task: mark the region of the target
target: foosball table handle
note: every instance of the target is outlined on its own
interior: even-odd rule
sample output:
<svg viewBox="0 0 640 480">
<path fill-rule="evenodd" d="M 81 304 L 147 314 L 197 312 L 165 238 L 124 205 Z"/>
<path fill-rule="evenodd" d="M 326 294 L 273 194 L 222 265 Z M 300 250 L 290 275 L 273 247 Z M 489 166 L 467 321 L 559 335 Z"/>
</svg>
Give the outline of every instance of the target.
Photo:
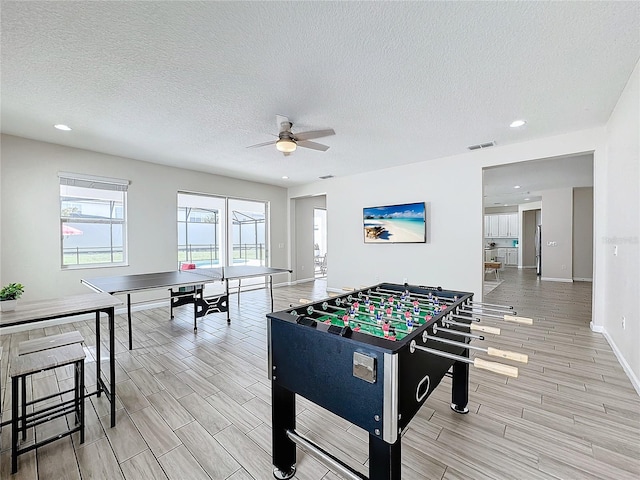
<svg viewBox="0 0 640 480">
<path fill-rule="evenodd" d="M 533 318 L 515 316 L 509 315 L 504 315 L 504 317 L 503 317 L 505 321 L 513 322 L 528 325 L 533 325 Z"/>
<path fill-rule="evenodd" d="M 481 325 L 472 324 L 468 327 L 473 331 L 473 330 L 496 335 L 500 335 L 500 328 L 492 327 Z"/>
<path fill-rule="evenodd" d="M 498 357 L 515 361 L 523 363 L 528 363 L 528 355 L 516 352 L 509 351 L 497 349 L 492 347 L 487 347 L 487 354 L 490 356 Z"/>
<path fill-rule="evenodd" d="M 487 361 L 480 358 L 474 358 L 473 365 L 477 368 L 487 370 L 496 373 L 515 378 L 519 377 L 518 376 L 518 368 L 512 366 L 494 362 Z"/>
</svg>

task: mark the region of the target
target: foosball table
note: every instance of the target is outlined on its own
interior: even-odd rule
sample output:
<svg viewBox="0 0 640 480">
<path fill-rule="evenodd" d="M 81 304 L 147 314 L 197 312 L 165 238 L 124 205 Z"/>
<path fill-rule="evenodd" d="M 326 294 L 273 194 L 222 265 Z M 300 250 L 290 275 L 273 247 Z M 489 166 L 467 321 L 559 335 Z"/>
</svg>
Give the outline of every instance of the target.
<svg viewBox="0 0 640 480">
<path fill-rule="evenodd" d="M 401 436 L 411 420 L 446 374 L 452 377 L 452 410 L 462 414 L 467 413 L 469 365 L 511 376 L 517 376 L 517 367 L 468 356 L 470 348 L 483 351 L 489 355 L 519 361 L 526 361 L 526 355 L 468 345 L 472 339 L 484 340 L 483 336 L 474 332 L 499 334 L 498 328 L 479 325 L 478 313 L 526 323 L 530 320 L 517 318 L 511 307 L 474 303 L 472 293 L 446 290 L 442 288 L 381 283 L 313 303 L 308 303 L 268 315 L 269 370 L 272 383 L 272 450 L 275 479 L 292 478 L 296 470 L 296 444 L 348 479 L 399 480 L 401 476 Z M 296 393 L 367 431 L 369 435 L 369 478 L 296 431 Z"/>
</svg>

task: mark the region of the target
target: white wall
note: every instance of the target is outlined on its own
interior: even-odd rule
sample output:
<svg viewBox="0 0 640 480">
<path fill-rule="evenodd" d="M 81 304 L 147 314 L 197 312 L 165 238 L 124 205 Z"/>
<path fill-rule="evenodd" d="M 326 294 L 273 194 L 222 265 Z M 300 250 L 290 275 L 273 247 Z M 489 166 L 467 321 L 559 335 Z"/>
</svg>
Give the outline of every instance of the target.
<svg viewBox="0 0 640 480">
<path fill-rule="evenodd" d="M 640 290 L 640 257 L 639 253 L 640 197 L 639 189 L 640 177 L 640 62 L 635 68 L 606 126 L 606 160 L 597 166 L 594 177 L 595 232 L 594 237 L 595 260 L 594 283 L 594 328 L 603 330 L 625 368 L 632 373 L 636 389 L 640 394 L 640 321 L 637 301 Z M 622 316 L 626 318 L 626 329 L 622 328 Z M 617 255 L 613 254 L 617 246 Z"/>
<path fill-rule="evenodd" d="M 564 281 L 572 282 L 572 262 L 573 258 L 572 249 L 573 245 L 572 234 L 573 200 L 573 187 L 542 191 L 542 280 Z"/>
<path fill-rule="evenodd" d="M 101 276 L 175 270 L 177 259 L 177 239 L 176 216 L 178 190 L 246 198 L 270 202 L 271 216 L 271 265 L 286 268 L 289 256 L 287 248 L 276 248 L 281 243 L 287 246 L 287 198 L 286 189 L 198 172 L 174 168 L 6 135 L 1 135 L 1 162 L 2 208 L 1 212 L 2 240 L 0 283 L 19 282 L 25 285 L 24 299 L 32 300 L 88 292 L 80 283 L 80 279 Z M 63 171 L 127 179 L 131 181 L 128 194 L 128 233 L 129 267 L 121 267 L 62 270 L 60 266 L 59 181 L 57 174 Z M 288 281 L 288 274 L 274 279 L 275 283 Z M 166 292 L 159 292 L 156 296 L 166 298 Z"/>
<path fill-rule="evenodd" d="M 593 277 L 593 187 L 573 188 L 573 280 L 591 281 Z"/>
</svg>

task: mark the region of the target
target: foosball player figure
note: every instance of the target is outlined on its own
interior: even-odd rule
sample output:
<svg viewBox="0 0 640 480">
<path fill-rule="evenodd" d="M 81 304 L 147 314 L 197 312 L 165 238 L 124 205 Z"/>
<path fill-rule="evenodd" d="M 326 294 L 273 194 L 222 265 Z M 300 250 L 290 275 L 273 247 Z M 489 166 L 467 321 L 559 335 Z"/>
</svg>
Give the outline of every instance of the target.
<svg viewBox="0 0 640 480">
<path fill-rule="evenodd" d="M 411 313 L 410 311 L 406 311 L 405 314 L 406 324 L 408 332 L 411 333 L 413 329 L 413 325 L 414 325 Z"/>
<path fill-rule="evenodd" d="M 382 326 L 384 337 L 388 337 L 389 336 L 390 328 L 389 321 L 387 320 L 386 319 L 384 323 Z"/>
<path fill-rule="evenodd" d="M 350 319 L 349 315 L 345 314 L 342 319 L 343 319 L 344 325 L 345 326 L 349 326 L 349 323 Z"/>
</svg>

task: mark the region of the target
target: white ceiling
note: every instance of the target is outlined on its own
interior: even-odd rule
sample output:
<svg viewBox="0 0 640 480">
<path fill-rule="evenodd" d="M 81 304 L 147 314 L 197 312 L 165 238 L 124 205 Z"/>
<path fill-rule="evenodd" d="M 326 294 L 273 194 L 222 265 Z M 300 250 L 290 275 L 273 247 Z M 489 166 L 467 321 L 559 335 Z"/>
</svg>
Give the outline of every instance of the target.
<svg viewBox="0 0 640 480">
<path fill-rule="evenodd" d="M 309 182 L 328 174 L 340 176 L 463 153 L 468 145 L 494 140 L 503 145 L 605 124 L 640 55 L 640 2 L 32 2 L 2 1 L 2 132 L 136 159 L 285 186 Z M 326 153 L 301 148 L 286 158 L 272 147 L 246 149 L 250 145 L 275 139 L 275 114 L 289 115 L 295 130 L 334 128 L 337 135 L 318 140 L 331 147 Z M 529 122 L 521 129 L 509 129 L 509 122 L 522 117 Z M 62 133 L 51 126 L 65 122 L 74 130 Z"/>
</svg>

